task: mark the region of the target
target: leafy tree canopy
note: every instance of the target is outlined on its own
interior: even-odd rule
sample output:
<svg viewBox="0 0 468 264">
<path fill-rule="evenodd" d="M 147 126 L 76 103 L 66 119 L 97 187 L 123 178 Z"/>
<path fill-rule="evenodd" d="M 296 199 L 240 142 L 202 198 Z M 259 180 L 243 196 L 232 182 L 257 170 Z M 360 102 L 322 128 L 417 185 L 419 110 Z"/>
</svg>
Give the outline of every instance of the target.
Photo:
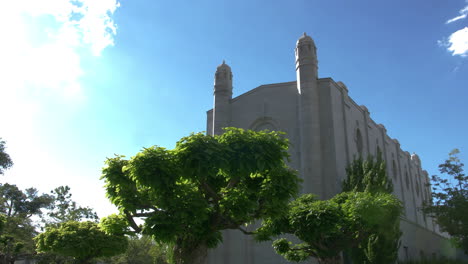
<svg viewBox="0 0 468 264">
<path fill-rule="evenodd" d="M 434 218 L 442 230 L 450 234 L 455 240 L 458 246 L 464 250 L 468 255 L 468 176 L 464 174 L 464 165 L 458 157 L 459 149 L 454 149 L 449 154 L 449 158 L 443 163 L 439 165 L 439 172 L 445 176 L 432 175 L 432 184 L 433 188 L 431 204 L 425 204 L 423 211 Z"/>
<path fill-rule="evenodd" d="M 97 221 L 98 217 L 92 208 L 78 206 L 75 201 L 72 200 L 72 195 L 70 192 L 70 186 L 60 186 L 51 191 L 51 195 L 53 198 L 53 203 L 51 203 L 50 207 L 47 213 L 47 218 L 43 220 L 47 224 L 54 224 L 61 223 L 69 221 L 79 221 L 83 219 L 89 219 L 87 220 Z"/>
<path fill-rule="evenodd" d="M 168 264 L 167 260 L 168 256 L 169 249 L 167 245 L 158 244 L 149 237 L 145 236 L 137 237 L 138 236 L 133 236 L 129 238 L 129 242 L 127 250 L 123 253 L 119 255 L 114 256 L 110 258 L 102 259 L 102 262 L 106 263 L 119 264 Z"/>
<path fill-rule="evenodd" d="M 386 170 L 386 163 L 382 158 L 382 154 L 379 150 L 376 157 L 369 155 L 366 160 L 360 156 L 351 163 L 346 169 L 347 178 L 343 181 L 342 186 L 343 192 L 353 191 L 362 192 L 366 191 L 374 193 L 377 192 L 393 193 L 393 184 L 387 175 Z"/>
<path fill-rule="evenodd" d="M 332 199 L 323 201 L 317 199 L 311 194 L 304 195 L 289 204 L 288 212 L 284 217 L 266 219 L 257 235 L 257 240 L 269 240 L 271 237 L 286 233 L 292 234 L 304 242 L 296 245 L 284 238 L 273 241 L 273 246 L 277 252 L 290 261 L 303 261 L 311 257 L 317 258 L 320 263 L 340 263 L 340 252 L 359 243 L 375 233 L 388 234 L 388 228 L 387 223 L 399 219 L 401 208 L 400 201 L 390 194 L 382 193 L 372 194 L 368 192 L 350 192 L 339 194 Z"/>
<path fill-rule="evenodd" d="M 5 141 L 3 141 L 0 137 L 0 174 L 1 176 L 4 172 L 4 170 L 10 168 L 13 164 L 13 163 L 10 157 L 5 151 Z"/>
<path fill-rule="evenodd" d="M 53 197 L 45 194 L 40 195 L 36 189 L 30 188 L 23 191 L 19 189 L 16 185 L 6 184 L 0 184 L 0 214 L 2 218 L 3 227 L 0 231 L 0 261 L 9 262 L 13 262 L 18 255 L 23 254 L 32 254 L 34 251 L 34 244 L 32 239 L 37 233 L 34 225 L 31 219 L 33 215 L 40 216 L 44 213 L 42 210 L 46 208 L 51 204 Z"/>
<path fill-rule="evenodd" d="M 9 217 L 21 216 L 19 217 L 29 218 L 33 215 L 39 215 L 43 213 L 42 209 L 46 208 L 50 205 L 53 200 L 53 197 L 45 194 L 39 195 L 37 189 L 33 188 L 27 188 L 24 192 L 19 189 L 16 185 L 6 184 L 0 184 L 0 212 L 8 218 Z"/>
<path fill-rule="evenodd" d="M 99 228 L 98 224 L 90 221 L 83 222 L 69 221 L 56 226 L 47 227 L 45 232 L 40 234 L 35 238 L 38 252 L 49 252 L 65 256 L 70 256 L 74 258 L 81 264 L 91 263 L 91 260 L 98 257 L 106 257 L 115 255 L 124 252 L 127 246 L 127 238 L 122 235 L 108 234 Z"/>
<path fill-rule="evenodd" d="M 379 150 L 376 157 L 369 155 L 366 160 L 360 157 L 354 160 L 346 169 L 347 177 L 343 182 L 343 192 L 355 192 L 386 193 L 391 194 L 393 191 L 393 185 L 386 172 L 386 162 L 382 159 L 382 155 Z M 369 264 L 393 264 L 397 260 L 400 243 L 399 240 L 402 234 L 399 227 L 400 221 L 398 218 L 391 218 L 387 225 L 386 235 L 375 233 L 352 248 L 346 251 L 351 257 L 354 263 Z"/>
<path fill-rule="evenodd" d="M 174 251 L 174 258 L 177 263 L 197 263 L 203 261 L 207 247 L 216 247 L 222 239 L 221 230 L 228 229 L 238 229 L 243 231 L 242 226 L 262 218 L 278 215 L 284 212 L 290 198 L 297 194 L 299 181 L 295 171 L 288 168 L 285 162 L 288 158 L 288 141 L 277 132 L 257 132 L 228 127 L 224 134 L 212 136 L 197 133 L 181 139 L 173 150 L 155 146 L 144 149 L 129 160 L 122 156 L 107 159 L 102 178 L 106 181 L 107 197 L 124 213 L 135 231 L 140 231 L 155 238 L 158 242 L 175 244 Z M 144 224 L 138 227 L 132 217 L 144 217 Z"/>
</svg>

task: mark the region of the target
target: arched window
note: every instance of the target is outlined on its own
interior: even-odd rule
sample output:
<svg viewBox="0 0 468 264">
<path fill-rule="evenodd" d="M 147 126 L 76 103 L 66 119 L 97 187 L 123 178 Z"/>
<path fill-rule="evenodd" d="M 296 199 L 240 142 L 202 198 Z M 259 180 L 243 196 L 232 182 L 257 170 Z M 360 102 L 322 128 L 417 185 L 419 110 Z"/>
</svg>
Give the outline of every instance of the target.
<svg viewBox="0 0 468 264">
<path fill-rule="evenodd" d="M 362 156 L 363 152 L 363 140 L 362 135 L 359 128 L 356 131 L 356 139 L 355 137 L 357 149 L 360 156 Z"/>
<path fill-rule="evenodd" d="M 269 117 L 261 117 L 256 120 L 250 125 L 249 129 L 256 131 L 268 130 L 271 131 L 278 131 L 280 126 L 279 125 L 275 120 Z"/>
</svg>

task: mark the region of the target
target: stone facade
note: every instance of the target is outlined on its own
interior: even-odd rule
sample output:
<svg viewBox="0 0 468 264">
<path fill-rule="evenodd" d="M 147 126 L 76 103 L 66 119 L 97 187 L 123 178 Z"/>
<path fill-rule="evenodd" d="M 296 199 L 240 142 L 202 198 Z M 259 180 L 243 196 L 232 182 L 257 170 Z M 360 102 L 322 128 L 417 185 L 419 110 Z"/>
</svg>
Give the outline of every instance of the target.
<svg viewBox="0 0 468 264">
<path fill-rule="evenodd" d="M 214 93 L 214 108 L 207 112 L 207 130 L 210 135 L 222 133 L 222 127 L 230 126 L 256 130 L 270 129 L 284 131 L 290 141 L 291 167 L 297 169 L 303 179 L 303 193 L 313 193 L 325 200 L 340 192 L 342 180 L 346 177 L 345 168 L 359 153 L 365 157 L 369 154 L 374 155 L 380 150 L 387 164 L 387 172 L 394 184 L 394 194 L 403 202 L 405 209 L 401 224 L 403 234 L 399 255 L 400 259 L 439 255 L 454 256 L 455 251 L 451 249 L 430 218 L 424 216 L 418 208 L 430 197 L 430 193 L 428 173 L 421 168 L 421 162 L 418 156 L 402 150 L 398 141 L 389 137 L 384 126 L 371 119 L 369 110 L 364 105 L 359 105 L 348 96 L 348 89 L 343 82 L 337 82 L 330 78 L 318 78 L 317 50 L 313 39 L 304 33 L 297 42 L 295 52 L 297 81 L 263 85 L 232 99 L 232 76 L 231 68 L 223 62 L 217 69 L 215 76 Z M 208 263 L 213 264 L 217 263 L 232 264 L 242 263 L 249 264 L 262 264 L 289 263 L 281 257 L 275 254 L 270 243 L 258 243 L 237 231 L 224 231 L 224 243 L 216 249 L 209 252 Z"/>
</svg>

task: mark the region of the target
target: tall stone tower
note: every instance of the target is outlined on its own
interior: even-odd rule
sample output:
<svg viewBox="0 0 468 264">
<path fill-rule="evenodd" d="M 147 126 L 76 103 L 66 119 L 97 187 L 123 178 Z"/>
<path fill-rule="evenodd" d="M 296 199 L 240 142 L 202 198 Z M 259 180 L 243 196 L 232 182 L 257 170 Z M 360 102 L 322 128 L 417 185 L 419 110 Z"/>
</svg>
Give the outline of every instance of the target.
<svg viewBox="0 0 468 264">
<path fill-rule="evenodd" d="M 300 172 L 304 179 L 303 188 L 303 193 L 314 193 L 318 195 L 323 199 L 325 195 L 322 188 L 324 182 L 322 170 L 322 157 L 320 125 L 320 97 L 318 83 L 318 64 L 315 44 L 311 37 L 304 34 L 297 41 L 295 50 L 297 83 L 298 95 L 298 114 L 299 123 L 300 153 Z"/>
<path fill-rule="evenodd" d="M 230 101 L 232 98 L 232 79 L 233 75 L 230 67 L 224 62 L 218 66 L 215 74 L 214 87 L 214 97 L 213 116 L 212 135 L 218 135 L 223 133 L 222 128 L 229 126 L 230 121 L 231 117 L 230 108 Z"/>
</svg>

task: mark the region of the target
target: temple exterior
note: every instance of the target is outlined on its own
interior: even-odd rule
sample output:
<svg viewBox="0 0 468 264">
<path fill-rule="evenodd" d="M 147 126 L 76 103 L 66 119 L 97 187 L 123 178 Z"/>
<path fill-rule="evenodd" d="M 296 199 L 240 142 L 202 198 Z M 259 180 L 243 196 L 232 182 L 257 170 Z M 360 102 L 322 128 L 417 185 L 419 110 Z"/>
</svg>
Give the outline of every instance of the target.
<svg viewBox="0 0 468 264">
<path fill-rule="evenodd" d="M 223 62 L 216 70 L 214 86 L 214 107 L 207 112 L 207 134 L 222 134 L 222 128 L 230 126 L 256 130 L 266 129 L 284 131 L 290 142 L 291 167 L 297 169 L 303 179 L 303 193 L 313 193 L 324 199 L 330 198 L 341 191 L 341 182 L 346 177 L 345 168 L 359 154 L 365 157 L 369 154 L 374 155 L 380 150 L 387 165 L 387 173 L 394 183 L 394 193 L 402 202 L 405 209 L 401 221 L 401 229 L 403 233 L 399 255 L 400 260 L 439 256 L 455 257 L 457 253 L 450 245 L 431 218 L 425 216 L 418 208 L 431 197 L 427 172 L 421 168 L 421 162 L 418 156 L 402 150 L 398 141 L 388 136 L 384 125 L 376 123 L 370 116 L 369 110 L 363 105 L 358 104 L 348 96 L 348 88 L 344 83 L 330 78 L 318 78 L 317 48 L 312 38 L 304 33 L 297 41 L 295 51 L 296 81 L 263 85 L 232 99 L 232 83 L 233 75 L 230 67 Z M 257 243 L 239 231 L 224 231 L 224 243 L 208 253 L 208 264 L 263 264 L 290 263 L 274 252 L 270 243 Z"/>
</svg>

